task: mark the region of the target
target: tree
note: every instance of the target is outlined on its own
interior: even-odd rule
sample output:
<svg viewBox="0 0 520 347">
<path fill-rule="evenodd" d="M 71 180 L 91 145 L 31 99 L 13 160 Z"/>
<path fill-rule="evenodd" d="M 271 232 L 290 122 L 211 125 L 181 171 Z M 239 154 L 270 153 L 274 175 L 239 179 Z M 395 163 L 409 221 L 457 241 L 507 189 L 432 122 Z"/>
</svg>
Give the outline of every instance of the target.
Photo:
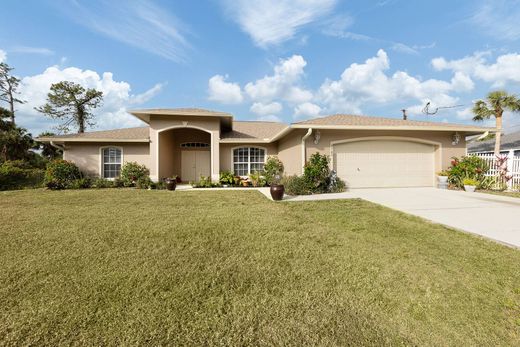
<svg viewBox="0 0 520 347">
<path fill-rule="evenodd" d="M 87 126 L 94 126 L 92 110 L 100 106 L 102 102 L 103 93 L 94 89 L 86 89 L 76 83 L 68 81 L 62 81 L 52 85 L 47 97 L 47 102 L 45 105 L 35 108 L 38 111 L 53 119 L 63 119 L 66 121 L 57 128 L 67 133 L 72 125 L 76 125 L 78 129 L 78 133 L 83 133 Z"/>
<path fill-rule="evenodd" d="M 9 110 L 0 107 L 0 161 L 15 160 L 27 160 L 31 155 L 28 151 L 35 146 L 31 134 L 27 133 L 26 129 L 18 127 L 7 119 L 13 116 Z"/>
<path fill-rule="evenodd" d="M 475 116 L 473 118 L 474 121 L 481 121 L 495 117 L 497 130 L 495 140 L 495 144 L 494 155 L 500 155 L 502 123 L 503 111 L 520 112 L 520 100 L 516 95 L 509 94 L 505 91 L 494 91 L 489 93 L 485 101 L 481 100 L 476 101 L 472 110 Z"/>
<path fill-rule="evenodd" d="M 19 94 L 18 90 L 20 79 L 10 74 L 13 68 L 5 63 L 0 63 L 0 100 L 7 102 L 9 106 L 11 122 L 14 124 L 15 122 L 15 103 L 19 103 L 22 104 L 26 102 L 16 97 L 17 94 Z"/>
<path fill-rule="evenodd" d="M 41 151 L 41 154 L 44 158 L 52 160 L 55 159 L 62 158 L 63 151 L 62 150 L 57 148 L 46 142 L 37 142 L 38 146 Z M 51 137 L 55 136 L 55 134 L 51 132 L 43 132 L 37 137 Z"/>
</svg>

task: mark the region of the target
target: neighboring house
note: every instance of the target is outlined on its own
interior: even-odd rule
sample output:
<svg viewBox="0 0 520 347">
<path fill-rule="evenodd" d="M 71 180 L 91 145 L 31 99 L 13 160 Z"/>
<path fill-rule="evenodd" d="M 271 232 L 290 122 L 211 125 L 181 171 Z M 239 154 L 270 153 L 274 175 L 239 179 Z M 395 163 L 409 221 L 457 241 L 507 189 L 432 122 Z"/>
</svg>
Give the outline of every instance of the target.
<svg viewBox="0 0 520 347">
<path fill-rule="evenodd" d="M 512 133 L 506 134 L 501 136 L 501 153 L 506 154 L 513 150 L 514 156 L 520 156 L 520 131 Z M 481 141 L 477 141 L 468 143 L 468 153 L 494 154 L 495 139 L 491 139 L 489 140 Z"/>
<path fill-rule="evenodd" d="M 47 142 L 64 148 L 64 159 L 73 161 L 87 174 L 110 178 L 118 177 L 122 163 L 133 161 L 146 165 L 150 170 L 151 179 L 157 180 L 177 174 L 184 181 L 197 181 L 202 174 L 218 181 L 220 171 L 231 170 L 237 175 L 244 176 L 261 169 L 268 155 L 278 155 L 285 167 L 285 175 L 301 174 L 305 163 L 313 153 L 317 152 L 331 156 L 331 166 L 350 187 L 396 187 L 435 186 L 435 173 L 449 166 L 451 157 L 466 155 L 466 136 L 481 134 L 495 129 L 474 126 L 362 116 L 336 115 L 288 124 L 272 122 L 250 121 L 235 121 L 231 114 L 200 109 L 154 109 L 130 111 L 131 114 L 149 125 L 145 127 L 94 132 L 40 138 L 39 141 Z"/>
</svg>

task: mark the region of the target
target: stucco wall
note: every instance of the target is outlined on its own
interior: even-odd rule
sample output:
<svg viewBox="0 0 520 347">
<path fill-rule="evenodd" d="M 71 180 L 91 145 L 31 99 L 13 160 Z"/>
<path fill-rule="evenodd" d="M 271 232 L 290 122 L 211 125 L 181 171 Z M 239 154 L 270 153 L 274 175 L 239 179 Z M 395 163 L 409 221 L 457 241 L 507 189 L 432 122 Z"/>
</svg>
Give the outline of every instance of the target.
<svg viewBox="0 0 520 347">
<path fill-rule="evenodd" d="M 159 157 L 158 151 L 160 153 L 160 139 L 159 134 L 164 131 L 175 128 L 185 129 L 194 128 L 206 131 L 210 135 L 211 141 L 211 147 L 215 149 L 219 147 L 220 131 L 220 119 L 215 117 L 196 117 L 188 118 L 180 116 L 152 116 L 150 120 L 150 134 L 151 144 L 150 142 L 151 177 L 156 180 L 162 176 L 163 172 L 160 172 L 159 165 L 160 162 L 155 159 Z M 211 173 L 213 179 L 217 179 L 220 171 L 220 152 L 217 150 L 212 151 L 211 160 Z"/>
<path fill-rule="evenodd" d="M 150 168 L 149 143 L 68 143 L 64 152 L 64 159 L 72 161 L 77 165 L 83 173 L 92 176 L 101 176 L 101 147 L 116 146 L 122 148 L 122 158 L 123 162 L 137 162 Z"/>
<path fill-rule="evenodd" d="M 314 130 L 312 134 L 306 141 L 306 160 L 308 160 L 312 154 L 317 152 L 331 156 L 331 142 L 358 138 L 384 136 L 412 138 L 426 140 L 441 143 L 436 152 L 436 171 L 448 168 L 452 157 L 459 157 L 466 154 L 465 134 L 461 133 L 461 141 L 456 145 L 452 145 L 452 141 L 453 131 L 442 132 L 436 131 L 386 131 L 364 130 L 328 130 L 320 129 L 320 139 L 318 144 L 314 144 L 314 136 L 317 130 Z M 301 139 L 306 134 L 306 129 L 296 129 L 278 141 L 278 155 L 284 164 L 286 174 L 290 175 L 295 174 L 301 174 L 302 169 L 301 150 Z"/>
<path fill-rule="evenodd" d="M 239 147 L 253 147 L 264 148 L 266 151 L 266 155 L 276 155 L 278 152 L 277 143 L 264 144 L 232 143 L 233 144 L 227 143 L 220 143 L 220 170 L 223 171 L 227 170 L 231 171 L 233 170 L 232 163 L 232 149 Z"/>
</svg>

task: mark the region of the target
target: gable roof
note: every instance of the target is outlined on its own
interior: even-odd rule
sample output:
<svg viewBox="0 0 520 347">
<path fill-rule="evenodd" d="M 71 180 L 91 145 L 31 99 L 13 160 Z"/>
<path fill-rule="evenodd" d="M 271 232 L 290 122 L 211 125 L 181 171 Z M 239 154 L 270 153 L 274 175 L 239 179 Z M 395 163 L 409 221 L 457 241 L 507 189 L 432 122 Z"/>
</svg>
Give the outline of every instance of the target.
<svg viewBox="0 0 520 347">
<path fill-rule="evenodd" d="M 222 125 L 226 128 L 231 128 L 233 120 L 233 116 L 231 114 L 224 112 L 205 109 L 197 108 L 163 108 L 159 109 L 145 109 L 133 110 L 127 111 L 142 121 L 146 123 L 150 123 L 150 116 L 154 115 L 163 116 L 184 116 L 207 117 L 215 117 L 220 119 Z"/>
<path fill-rule="evenodd" d="M 41 137 L 37 138 L 38 141 L 47 142 L 53 141 L 58 142 L 149 142 L 149 127 L 136 127 L 134 128 L 129 128 L 109 130 L 87 132 L 79 134 L 70 134 L 60 135 Z"/>
<path fill-rule="evenodd" d="M 520 150 L 520 131 L 512 133 L 501 135 L 501 150 Z M 495 144 L 495 139 L 489 139 L 491 140 L 480 141 L 476 141 L 468 144 L 468 152 L 493 152 Z"/>
<path fill-rule="evenodd" d="M 287 124 L 276 122 L 248 121 L 234 121 L 232 131 L 221 133 L 221 142 L 245 142 L 249 141 L 254 142 L 269 142 L 274 141 L 274 138 L 290 127 Z"/>
<path fill-rule="evenodd" d="M 312 119 L 294 123 L 290 126 L 294 128 L 307 128 L 311 127 L 317 129 L 321 128 L 340 129 L 369 129 L 380 130 L 384 129 L 403 130 L 420 130 L 443 131 L 461 131 L 481 133 L 485 131 L 495 131 L 495 128 L 488 128 L 470 125 L 436 122 L 421 121 L 379 117 L 354 115 L 339 114 Z"/>
</svg>

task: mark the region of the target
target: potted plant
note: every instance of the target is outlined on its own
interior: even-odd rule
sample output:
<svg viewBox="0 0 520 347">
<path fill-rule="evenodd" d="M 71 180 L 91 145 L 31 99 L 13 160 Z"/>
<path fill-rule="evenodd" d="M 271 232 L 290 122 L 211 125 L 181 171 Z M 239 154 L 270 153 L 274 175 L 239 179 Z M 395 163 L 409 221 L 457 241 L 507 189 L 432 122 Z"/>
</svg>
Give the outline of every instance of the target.
<svg viewBox="0 0 520 347">
<path fill-rule="evenodd" d="M 164 181 L 166 185 L 166 189 L 172 191 L 173 191 L 176 189 L 177 181 L 177 176 L 175 175 L 171 177 L 169 177 L 164 179 Z"/>
<path fill-rule="evenodd" d="M 248 178 L 243 178 L 245 179 L 241 179 L 240 182 L 241 183 L 243 187 L 248 187 L 249 185 L 249 183 Z"/>
<path fill-rule="evenodd" d="M 444 170 L 437 173 L 437 175 L 438 183 L 441 185 L 446 185 L 448 181 L 449 173 L 447 170 Z"/>
<path fill-rule="evenodd" d="M 463 180 L 464 190 L 467 192 L 474 192 L 478 183 L 479 182 L 474 179 L 468 178 L 466 178 Z"/>
<path fill-rule="evenodd" d="M 273 200 L 278 201 L 283 199 L 285 188 L 283 184 L 280 184 L 280 179 L 281 179 L 280 175 L 275 175 L 271 183 L 270 188 L 270 193 Z"/>
<path fill-rule="evenodd" d="M 222 185 L 222 187 L 226 188 L 227 187 L 234 184 L 234 177 L 232 172 L 228 171 L 222 171 L 220 174 L 220 178 L 219 180 Z"/>
</svg>

